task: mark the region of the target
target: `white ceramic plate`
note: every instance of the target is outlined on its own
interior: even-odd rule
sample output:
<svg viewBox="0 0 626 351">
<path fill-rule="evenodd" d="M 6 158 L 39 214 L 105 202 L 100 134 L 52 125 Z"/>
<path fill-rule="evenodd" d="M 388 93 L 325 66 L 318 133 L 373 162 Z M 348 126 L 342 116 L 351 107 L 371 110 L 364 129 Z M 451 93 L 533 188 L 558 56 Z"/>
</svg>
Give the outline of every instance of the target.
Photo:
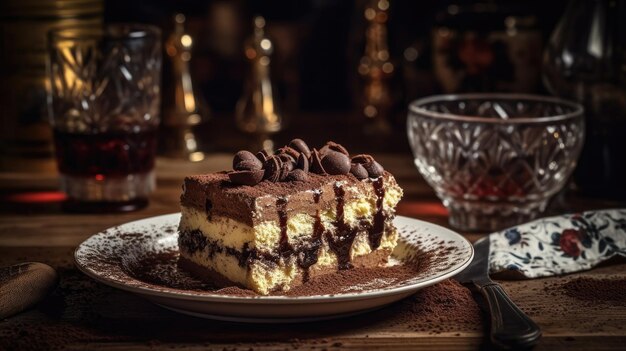
<svg viewBox="0 0 626 351">
<path fill-rule="evenodd" d="M 263 296 L 249 297 L 226 295 L 174 283 L 182 273 L 174 263 L 178 250 L 176 230 L 180 217 L 179 213 L 155 217 L 128 223 L 94 235 L 82 243 L 75 252 L 75 260 L 79 269 L 92 278 L 110 286 L 135 293 L 165 308 L 191 315 L 222 320 L 256 322 L 290 322 L 328 319 L 360 313 L 379 308 L 408 296 L 425 287 L 435 284 L 460 272 L 471 262 L 474 252 L 471 244 L 459 234 L 445 228 L 427 222 L 399 216 L 393 221 L 399 232 L 399 242 L 391 257 L 396 263 L 425 252 L 435 253 L 435 257 L 425 270 L 413 277 L 381 287 L 328 295 L 290 297 L 286 296 Z M 142 272 L 153 270 L 157 273 L 146 279 Z M 182 280 L 193 279 L 185 275 Z"/>
</svg>

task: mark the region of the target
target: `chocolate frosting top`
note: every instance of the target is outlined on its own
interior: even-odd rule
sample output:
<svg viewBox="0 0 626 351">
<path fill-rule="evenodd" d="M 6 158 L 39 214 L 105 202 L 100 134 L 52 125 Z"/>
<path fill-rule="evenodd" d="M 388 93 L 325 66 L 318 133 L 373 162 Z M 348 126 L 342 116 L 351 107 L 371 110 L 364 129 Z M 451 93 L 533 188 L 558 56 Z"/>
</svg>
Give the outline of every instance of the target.
<svg viewBox="0 0 626 351">
<path fill-rule="evenodd" d="M 294 212 L 314 215 L 319 208 L 327 208 L 335 202 L 335 188 L 339 181 L 349 184 L 342 192 L 342 199 L 349 200 L 369 194 L 373 191 L 372 181 L 381 177 L 395 181 L 389 173 L 369 155 L 357 155 L 350 158 L 349 152 L 342 145 L 329 141 L 321 149 L 310 149 L 302 139 L 294 139 L 288 145 L 278 149 L 273 155 L 263 151 L 255 153 L 245 150 L 238 151 L 233 159 L 233 171 L 186 177 L 183 191 L 180 204 L 206 212 L 209 219 L 213 214 L 230 218 L 251 225 L 268 220 L 278 220 L 278 200 L 282 203 L 280 211 L 288 214 Z"/>
<path fill-rule="evenodd" d="M 206 211 L 208 216 L 215 215 L 227 217 L 249 225 L 253 225 L 268 220 L 278 220 L 276 204 L 278 198 L 287 198 L 287 213 L 299 212 L 314 215 L 317 209 L 332 206 L 335 201 L 334 187 L 337 182 L 344 182 L 347 190 L 346 195 L 347 200 L 362 196 L 364 192 L 372 191 L 371 180 L 359 180 L 353 174 L 339 175 L 319 175 L 310 173 L 306 180 L 275 182 L 264 180 L 253 186 L 245 185 L 238 185 L 231 182 L 227 172 L 218 172 L 209 174 L 192 176 L 185 178 L 181 204 L 187 207 L 192 207 L 202 211 Z M 392 175 L 385 171 L 383 175 L 386 181 L 394 181 Z"/>
</svg>

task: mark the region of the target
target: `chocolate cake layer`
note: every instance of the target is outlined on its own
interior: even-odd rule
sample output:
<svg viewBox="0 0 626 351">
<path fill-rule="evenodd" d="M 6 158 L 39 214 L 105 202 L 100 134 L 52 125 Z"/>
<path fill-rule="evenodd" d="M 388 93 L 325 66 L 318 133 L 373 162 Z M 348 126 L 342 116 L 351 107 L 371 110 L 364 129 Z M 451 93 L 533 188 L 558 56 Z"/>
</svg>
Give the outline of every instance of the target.
<svg viewBox="0 0 626 351">
<path fill-rule="evenodd" d="M 379 247 L 383 235 L 393 230 L 391 221 L 386 221 L 385 226 L 385 232 L 377 233 L 378 241 L 374 247 L 370 239 L 372 226 L 363 226 L 336 232 L 319 228 L 317 233 L 314 233 L 312 240 L 302 242 L 297 245 L 290 245 L 286 248 L 272 252 L 261 251 L 246 244 L 240 249 L 224 246 L 214 240 L 209 239 L 199 230 L 181 231 L 179 241 L 181 246 L 187 253 L 193 254 L 203 250 L 209 259 L 218 253 L 232 256 L 237 259 L 239 266 L 244 267 L 254 261 L 259 261 L 267 265 L 279 265 L 281 260 L 293 258 L 299 267 L 305 271 L 318 261 L 320 248 L 324 243 L 337 258 L 340 270 L 351 267 L 351 251 L 357 234 L 365 235 L 368 239 L 369 250 L 375 250 Z"/>
</svg>

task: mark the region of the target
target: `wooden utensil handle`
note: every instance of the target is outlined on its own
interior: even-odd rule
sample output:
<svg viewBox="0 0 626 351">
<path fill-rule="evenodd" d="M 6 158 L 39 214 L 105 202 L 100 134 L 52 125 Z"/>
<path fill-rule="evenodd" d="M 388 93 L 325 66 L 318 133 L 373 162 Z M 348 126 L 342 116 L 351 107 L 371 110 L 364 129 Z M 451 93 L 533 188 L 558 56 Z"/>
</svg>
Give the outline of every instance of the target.
<svg viewBox="0 0 626 351">
<path fill-rule="evenodd" d="M 481 287 L 481 292 L 487 301 L 491 316 L 491 327 L 490 334 L 492 342 L 498 346 L 508 348 L 524 348 L 534 346 L 541 337 L 541 330 L 531 319 L 514 304 L 501 286 L 496 283 L 491 283 Z"/>
</svg>

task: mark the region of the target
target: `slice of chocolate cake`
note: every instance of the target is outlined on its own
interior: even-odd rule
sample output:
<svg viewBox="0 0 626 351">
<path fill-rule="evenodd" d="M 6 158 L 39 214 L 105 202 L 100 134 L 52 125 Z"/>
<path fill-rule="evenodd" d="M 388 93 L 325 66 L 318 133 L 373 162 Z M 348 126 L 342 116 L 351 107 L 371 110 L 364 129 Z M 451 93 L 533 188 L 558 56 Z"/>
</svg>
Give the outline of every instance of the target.
<svg viewBox="0 0 626 351">
<path fill-rule="evenodd" d="M 315 276 L 353 267 L 374 267 L 384 265 L 396 244 L 397 234 L 392 222 L 396 206 L 402 195 L 402 191 L 391 174 L 387 172 L 369 155 L 358 155 L 351 158 L 342 146 L 331 142 L 319 150 L 310 151 L 303 141 L 296 139 L 272 156 L 260 152 L 256 156 L 246 151 L 238 152 L 233 162 L 234 171 L 186 177 L 181 199 L 182 215 L 179 230 L 179 243 L 181 258 L 194 271 L 221 285 L 241 285 L 264 295 L 274 291 L 285 291 Z"/>
</svg>

